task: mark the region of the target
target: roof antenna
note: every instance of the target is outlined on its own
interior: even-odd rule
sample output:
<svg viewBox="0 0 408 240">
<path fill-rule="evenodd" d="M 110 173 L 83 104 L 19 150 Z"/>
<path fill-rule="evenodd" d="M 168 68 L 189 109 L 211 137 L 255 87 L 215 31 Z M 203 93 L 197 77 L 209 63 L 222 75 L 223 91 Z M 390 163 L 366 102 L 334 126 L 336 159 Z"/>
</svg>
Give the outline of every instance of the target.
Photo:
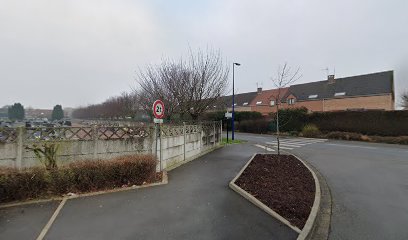
<svg viewBox="0 0 408 240">
<path fill-rule="evenodd" d="M 335 76 L 336 70 L 334 66 L 334 71 L 333 75 Z"/>
<path fill-rule="evenodd" d="M 323 69 L 320 70 L 322 71 L 326 71 L 326 76 L 330 75 L 329 74 L 329 68 L 327 67 Z"/>
</svg>

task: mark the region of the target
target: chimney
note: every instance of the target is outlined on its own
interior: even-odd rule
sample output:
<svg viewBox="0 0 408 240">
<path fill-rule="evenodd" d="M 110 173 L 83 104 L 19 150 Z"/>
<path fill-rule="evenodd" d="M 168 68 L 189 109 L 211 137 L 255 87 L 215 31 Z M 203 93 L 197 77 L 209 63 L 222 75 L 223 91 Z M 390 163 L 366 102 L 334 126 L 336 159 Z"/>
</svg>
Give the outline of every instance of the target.
<svg viewBox="0 0 408 240">
<path fill-rule="evenodd" d="M 260 94 L 262 93 L 262 87 L 258 87 L 257 89 L 257 93 Z"/>
<path fill-rule="evenodd" d="M 335 75 L 328 75 L 328 84 L 334 84 L 335 82 Z"/>
</svg>

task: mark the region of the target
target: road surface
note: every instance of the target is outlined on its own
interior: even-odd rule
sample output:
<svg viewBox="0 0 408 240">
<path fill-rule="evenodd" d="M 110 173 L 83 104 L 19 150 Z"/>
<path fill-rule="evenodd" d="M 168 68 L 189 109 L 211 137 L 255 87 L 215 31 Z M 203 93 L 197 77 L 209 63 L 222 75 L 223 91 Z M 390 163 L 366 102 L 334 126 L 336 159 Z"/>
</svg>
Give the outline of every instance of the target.
<svg viewBox="0 0 408 240">
<path fill-rule="evenodd" d="M 408 146 L 347 141 L 322 140 L 299 138 L 287 138 L 282 140 L 282 148 L 299 156 L 310 163 L 318 169 L 326 179 L 331 191 L 333 202 L 331 231 L 329 239 L 408 239 Z M 276 140 L 275 136 L 236 133 L 236 138 L 248 140 L 250 144 L 255 144 L 275 149 Z M 266 150 L 259 147 L 260 151 Z"/>
</svg>

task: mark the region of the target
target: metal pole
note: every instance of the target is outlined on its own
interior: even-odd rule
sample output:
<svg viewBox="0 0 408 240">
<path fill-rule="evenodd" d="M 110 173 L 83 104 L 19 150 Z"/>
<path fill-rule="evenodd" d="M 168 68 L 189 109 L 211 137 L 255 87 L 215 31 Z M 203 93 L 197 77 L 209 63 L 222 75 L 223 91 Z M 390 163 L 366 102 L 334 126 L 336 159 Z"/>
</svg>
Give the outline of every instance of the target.
<svg viewBox="0 0 408 240">
<path fill-rule="evenodd" d="M 234 140 L 234 124 L 235 110 L 234 112 L 235 99 L 234 88 L 235 90 L 234 83 L 234 69 L 235 63 L 233 63 L 233 89 L 232 104 L 232 127 L 231 125 L 232 129 L 232 140 Z"/>
<path fill-rule="evenodd" d="M 155 125 L 154 129 L 155 133 L 155 154 L 157 160 L 158 157 L 158 135 L 159 137 L 158 130 L 158 125 L 157 123 L 153 124 Z"/>
<path fill-rule="evenodd" d="M 227 117 L 226 122 L 227 136 L 227 145 L 228 143 L 228 119 Z"/>
<path fill-rule="evenodd" d="M 163 161 L 162 154 L 162 136 L 161 129 L 161 125 L 159 122 L 159 129 L 160 145 L 160 171 L 164 170 L 163 169 L 162 162 Z"/>
<path fill-rule="evenodd" d="M 277 114 L 276 112 L 277 120 L 277 127 L 276 125 L 277 131 L 277 143 L 278 151 L 278 155 L 280 155 L 280 138 L 279 123 L 279 104 L 278 106 L 279 102 L 277 105 Z"/>
<path fill-rule="evenodd" d="M 184 153 L 184 162 L 186 159 L 186 124 L 187 123 L 183 122 L 183 127 L 184 141 L 183 149 Z"/>
<path fill-rule="evenodd" d="M 216 142 L 216 123 L 214 120 L 213 125 L 213 145 L 215 148 Z"/>
</svg>

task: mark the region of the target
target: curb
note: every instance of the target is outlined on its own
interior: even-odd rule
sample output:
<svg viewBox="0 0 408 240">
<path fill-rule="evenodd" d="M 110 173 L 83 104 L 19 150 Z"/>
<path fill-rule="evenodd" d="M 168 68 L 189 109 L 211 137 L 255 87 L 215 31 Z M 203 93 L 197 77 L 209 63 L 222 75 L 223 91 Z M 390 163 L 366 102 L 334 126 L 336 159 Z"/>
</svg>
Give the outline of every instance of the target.
<svg viewBox="0 0 408 240">
<path fill-rule="evenodd" d="M 311 164 L 305 161 L 303 162 L 313 170 L 317 177 L 320 183 L 321 197 L 319 208 L 315 221 L 312 228 L 306 237 L 306 239 L 327 240 L 329 236 L 331 224 L 332 202 L 332 198 L 330 189 L 325 179 L 319 171 Z"/>
<path fill-rule="evenodd" d="M 315 197 L 313 205 L 308 218 L 302 230 L 297 239 L 297 240 L 301 240 L 310 239 L 312 230 L 314 227 L 316 222 L 316 218 L 318 213 L 320 209 L 321 197 L 321 189 L 319 180 L 316 175 L 314 171 L 302 160 L 297 156 L 293 154 L 291 154 L 295 157 L 305 166 L 306 166 L 312 175 L 314 179 L 315 185 Z"/>
<path fill-rule="evenodd" d="M 263 153 L 255 153 L 251 158 L 240 171 L 236 177 L 229 183 L 230 188 L 245 198 L 258 207 L 287 226 L 296 232 L 300 234 L 301 230 L 297 227 L 293 225 L 287 220 L 271 209 L 260 201 L 244 190 L 237 185 L 236 186 L 235 182 L 241 175 L 247 167 L 252 161 L 254 157 L 258 154 L 265 154 Z"/>
<path fill-rule="evenodd" d="M 72 199 L 86 197 L 99 195 L 118 192 L 144 188 L 162 185 L 164 185 L 168 183 L 168 178 L 167 171 L 163 171 L 162 174 L 162 180 L 163 181 L 154 183 L 136 186 L 127 187 L 123 188 L 119 188 L 101 191 L 86 193 L 81 194 L 77 194 L 72 196 L 56 197 L 48 199 L 31 200 L 22 202 L 11 203 L 5 204 L 0 205 L 0 209 L 8 208 L 9 207 L 22 206 L 31 204 L 35 204 L 48 202 L 55 201 L 62 201 L 65 199 L 69 200 Z"/>
<path fill-rule="evenodd" d="M 287 220 L 271 209 L 247 192 L 234 183 L 241 175 L 257 154 L 266 154 L 264 153 L 255 153 L 235 177 L 229 184 L 230 188 L 270 215 L 278 220 L 298 233 L 299 233 L 297 240 L 316 239 L 328 239 L 328 236 L 330 227 L 331 205 L 331 196 L 330 191 L 322 175 L 314 168 L 294 154 L 289 153 L 298 159 L 302 164 L 308 168 L 314 179 L 316 192 L 315 193 L 315 199 L 308 218 L 302 230 L 295 226 L 294 226 Z"/>
</svg>

